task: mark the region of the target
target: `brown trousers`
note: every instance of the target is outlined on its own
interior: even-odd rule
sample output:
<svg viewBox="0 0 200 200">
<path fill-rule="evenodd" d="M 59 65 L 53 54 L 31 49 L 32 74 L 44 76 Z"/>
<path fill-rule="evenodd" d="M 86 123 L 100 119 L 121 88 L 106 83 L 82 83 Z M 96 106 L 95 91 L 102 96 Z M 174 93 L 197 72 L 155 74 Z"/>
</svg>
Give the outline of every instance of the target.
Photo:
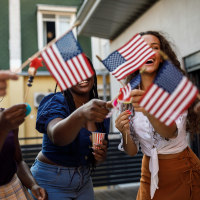
<svg viewBox="0 0 200 200">
<path fill-rule="evenodd" d="M 200 161 L 196 155 L 192 151 L 188 146 L 183 152 L 178 155 L 178 157 L 171 159 L 159 159 L 159 174 L 158 172 L 159 181 L 158 185 L 159 189 L 156 190 L 153 200 L 200 200 Z M 138 191 L 137 200 L 150 200 L 150 177 L 151 175 L 149 169 L 149 157 L 144 154 L 142 162 L 142 169 L 140 183 L 140 187 Z"/>
</svg>

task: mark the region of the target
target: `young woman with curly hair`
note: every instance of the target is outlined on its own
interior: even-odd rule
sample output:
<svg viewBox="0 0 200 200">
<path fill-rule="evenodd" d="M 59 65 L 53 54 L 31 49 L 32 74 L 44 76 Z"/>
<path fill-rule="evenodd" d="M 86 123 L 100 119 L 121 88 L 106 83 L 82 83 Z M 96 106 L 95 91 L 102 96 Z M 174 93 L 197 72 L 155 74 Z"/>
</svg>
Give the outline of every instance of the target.
<svg viewBox="0 0 200 200">
<path fill-rule="evenodd" d="M 132 90 L 131 95 L 133 98 L 133 109 L 132 113 L 125 111 L 120 114 L 116 120 L 116 126 L 122 134 L 122 148 L 129 155 L 133 156 L 138 153 L 139 144 L 144 155 L 143 157 L 141 173 L 140 186 L 137 197 L 137 200 L 179 200 L 200 200 L 200 161 L 190 148 L 187 141 L 187 130 L 190 130 L 190 134 L 199 132 L 198 125 L 200 120 L 196 117 L 194 121 L 194 118 L 192 107 L 187 111 L 181 114 L 172 126 L 167 126 L 163 123 L 140 107 L 138 103 L 142 96 L 152 83 L 156 76 L 159 69 L 162 65 L 164 61 L 160 52 L 164 52 L 175 66 L 181 71 L 181 67 L 176 55 L 172 49 L 169 43 L 161 33 L 154 31 L 141 32 L 140 34 L 155 52 L 155 55 L 144 64 L 145 70 L 141 75 L 141 81 L 137 89 Z M 139 71 L 130 75 L 127 79 L 128 83 Z M 128 138 L 125 137 L 128 132 Z"/>
</svg>

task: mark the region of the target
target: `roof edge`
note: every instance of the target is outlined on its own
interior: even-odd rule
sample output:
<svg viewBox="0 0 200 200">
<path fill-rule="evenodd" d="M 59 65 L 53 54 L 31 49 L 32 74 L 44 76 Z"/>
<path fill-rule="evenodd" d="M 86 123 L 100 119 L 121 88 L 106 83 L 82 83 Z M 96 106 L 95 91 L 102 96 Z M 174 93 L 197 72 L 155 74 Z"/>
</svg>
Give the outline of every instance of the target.
<svg viewBox="0 0 200 200">
<path fill-rule="evenodd" d="M 88 22 L 88 21 L 92 15 L 95 11 L 101 1 L 102 0 L 85 0 L 81 7 L 80 8 L 77 14 L 76 21 L 76 22 L 80 22 L 80 24 L 77 29 L 77 34 L 80 35 L 83 29 Z"/>
</svg>

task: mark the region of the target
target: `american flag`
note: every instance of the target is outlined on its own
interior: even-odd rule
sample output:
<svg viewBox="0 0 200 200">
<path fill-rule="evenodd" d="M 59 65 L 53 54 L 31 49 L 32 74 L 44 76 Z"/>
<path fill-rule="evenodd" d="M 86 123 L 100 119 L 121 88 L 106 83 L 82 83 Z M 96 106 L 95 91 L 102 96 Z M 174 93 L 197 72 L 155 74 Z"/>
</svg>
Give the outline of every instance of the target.
<svg viewBox="0 0 200 200">
<path fill-rule="evenodd" d="M 198 93 L 197 87 L 193 85 L 191 81 L 185 76 L 169 61 L 165 61 L 162 67 L 158 73 L 153 83 L 147 91 L 139 102 L 140 106 L 144 107 L 146 111 L 153 115 L 168 126 L 173 124 L 174 122 L 181 113 L 187 109 L 196 98 Z"/>
<path fill-rule="evenodd" d="M 41 52 L 41 56 L 43 59 L 48 69 L 52 75 L 56 80 L 62 91 L 73 86 L 82 81 L 93 76 L 94 72 L 87 58 L 83 52 L 77 40 L 76 40 L 72 31 L 68 32 L 64 36 L 57 40 L 57 41 L 46 48 Z"/>
<path fill-rule="evenodd" d="M 129 82 L 125 87 L 121 88 L 120 89 L 120 95 L 118 96 L 118 100 L 122 102 L 123 102 L 129 98 L 131 93 L 131 86 Z"/>
<path fill-rule="evenodd" d="M 139 34 L 136 34 L 134 37 L 123 46 L 117 50 L 113 52 L 105 59 L 102 62 L 111 74 L 117 78 L 117 80 L 121 80 L 125 78 L 127 76 L 140 68 L 148 59 L 152 57 L 155 53 Z"/>
<path fill-rule="evenodd" d="M 141 75 L 139 72 L 130 82 L 131 87 L 132 91 L 134 89 L 139 85 L 140 85 L 141 79 Z"/>
</svg>

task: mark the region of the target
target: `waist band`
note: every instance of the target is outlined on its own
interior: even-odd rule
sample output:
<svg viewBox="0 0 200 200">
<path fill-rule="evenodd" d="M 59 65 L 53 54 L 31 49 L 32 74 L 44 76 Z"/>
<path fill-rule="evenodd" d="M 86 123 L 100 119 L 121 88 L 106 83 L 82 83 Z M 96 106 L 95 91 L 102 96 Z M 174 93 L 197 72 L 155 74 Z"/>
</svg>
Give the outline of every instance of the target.
<svg viewBox="0 0 200 200">
<path fill-rule="evenodd" d="M 183 154 L 185 154 L 183 153 L 187 151 L 187 148 L 182 151 L 178 153 L 172 154 L 158 154 L 158 159 L 171 159 L 176 158 L 182 155 Z"/>
</svg>

